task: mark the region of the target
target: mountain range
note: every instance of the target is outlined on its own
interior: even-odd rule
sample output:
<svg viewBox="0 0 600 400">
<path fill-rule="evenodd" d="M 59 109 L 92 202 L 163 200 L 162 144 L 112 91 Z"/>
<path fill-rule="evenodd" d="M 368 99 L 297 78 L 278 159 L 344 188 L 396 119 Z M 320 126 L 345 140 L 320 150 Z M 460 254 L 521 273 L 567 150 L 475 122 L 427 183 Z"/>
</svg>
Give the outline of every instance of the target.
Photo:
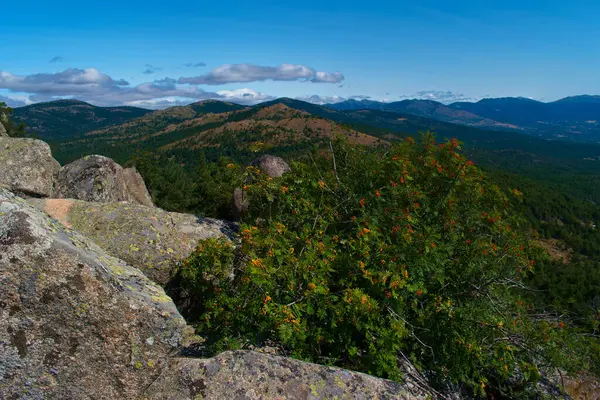
<svg viewBox="0 0 600 400">
<path fill-rule="evenodd" d="M 424 128 L 440 132 L 447 128 L 441 122 L 490 130 L 519 132 L 553 140 L 563 139 L 585 142 L 600 142 L 600 96 L 583 95 L 570 97 L 547 103 L 520 97 L 508 98 L 488 98 L 475 102 L 457 102 L 446 104 L 432 100 L 405 100 L 394 102 L 380 102 L 366 99 L 360 100 L 351 99 L 333 104 L 320 105 L 294 99 L 282 98 L 257 105 L 260 106 L 281 103 L 341 123 L 355 124 L 413 133 Z M 88 132 L 123 123 L 156 112 L 136 107 L 97 107 L 78 100 L 60 100 L 40 103 L 14 109 L 14 120 L 27 123 L 29 129 L 45 140 L 74 138 Z M 249 107 L 226 102 L 209 100 L 182 107 L 171 107 L 166 114 L 156 111 L 160 115 L 167 115 L 175 121 L 190 118 L 199 113 L 239 110 Z"/>
<path fill-rule="evenodd" d="M 426 117 L 451 123 L 497 130 L 514 130 L 550 139 L 567 139 L 579 141 L 600 142 L 600 96 L 583 95 L 570 97 L 548 103 L 524 98 L 497 98 L 483 99 L 477 102 L 457 102 L 446 105 L 432 100 L 408 100 L 386 103 L 368 100 L 350 100 L 325 106 L 332 109 L 345 111 L 366 109 L 373 110 L 383 110 Z"/>
<path fill-rule="evenodd" d="M 239 158 L 252 157 L 255 147 L 269 148 L 279 154 L 317 146 L 325 140 L 336 135 L 344 135 L 352 141 L 366 144 L 383 143 L 385 140 L 353 128 L 347 124 L 339 123 L 332 118 L 327 119 L 316 113 L 311 113 L 305 109 L 311 109 L 316 106 L 301 102 L 306 107 L 291 107 L 286 100 L 266 103 L 253 107 L 244 107 L 231 103 L 209 100 L 185 106 L 175 107 L 153 112 L 123 124 L 107 127 L 89 132 L 82 136 L 56 142 L 56 157 L 64 162 L 92 152 L 109 153 L 115 157 L 124 160 L 136 153 L 146 151 L 175 152 L 191 154 L 201 151 L 211 159 L 234 154 Z M 325 114 L 338 114 L 338 112 L 319 107 Z"/>
<path fill-rule="evenodd" d="M 404 139 L 408 135 L 417 137 L 420 132 L 433 131 L 439 140 L 457 138 L 464 143 L 464 152 L 477 163 L 489 169 L 538 178 L 557 185 L 574 181 L 573 174 L 578 174 L 575 180 L 589 183 L 576 186 L 584 198 L 600 198 L 600 144 L 547 140 L 512 129 L 500 129 L 492 130 L 446 122 L 427 117 L 376 109 L 338 110 L 288 98 L 283 98 L 251 107 L 211 100 L 151 112 L 117 125 L 105 126 L 77 135 L 52 139 L 55 157 L 63 164 L 88 154 L 105 154 L 124 164 L 137 154 L 149 152 L 172 156 L 184 163 L 195 163 L 201 153 L 209 161 L 215 161 L 224 156 L 244 163 L 255 157 L 257 152 L 265 152 L 294 158 L 310 149 L 325 145 L 333 135 L 344 135 L 352 141 L 377 146 Z M 62 104 L 63 110 L 55 109 L 55 113 L 70 113 L 70 107 Z M 83 127 L 73 126 L 71 132 L 82 131 Z"/>
<path fill-rule="evenodd" d="M 225 156 L 241 162 L 249 162 L 260 151 L 294 158 L 313 148 L 325 145 L 333 135 L 344 135 L 352 141 L 379 146 L 427 131 L 435 132 L 438 140 L 457 138 L 464 143 L 464 153 L 488 171 L 522 176 L 541 181 L 548 187 L 559 187 L 563 193 L 576 193 L 582 199 L 600 200 L 600 145 L 596 143 L 580 143 L 570 140 L 547 140 L 557 136 L 545 135 L 524 126 L 537 118 L 529 113 L 542 116 L 548 106 L 563 110 L 561 114 L 557 111 L 547 116 L 545 125 L 551 126 L 564 119 L 581 119 L 593 116 L 597 106 L 597 96 L 571 98 L 547 104 L 525 99 L 488 99 L 475 103 L 454 103 L 448 106 L 430 101 L 405 101 L 396 103 L 359 102 L 339 103 L 336 109 L 288 98 L 282 98 L 250 107 L 227 102 L 211 100 L 155 111 L 124 107 L 103 108 L 76 101 L 59 101 L 34 105 L 15 109 L 15 115 L 41 137 L 51 143 L 55 157 L 63 164 L 89 154 L 104 154 L 124 164 L 137 154 L 148 152 L 172 157 L 182 164 L 194 165 L 201 155 L 208 161 L 215 161 Z M 514 104 L 524 104 L 525 112 Z"/>
</svg>

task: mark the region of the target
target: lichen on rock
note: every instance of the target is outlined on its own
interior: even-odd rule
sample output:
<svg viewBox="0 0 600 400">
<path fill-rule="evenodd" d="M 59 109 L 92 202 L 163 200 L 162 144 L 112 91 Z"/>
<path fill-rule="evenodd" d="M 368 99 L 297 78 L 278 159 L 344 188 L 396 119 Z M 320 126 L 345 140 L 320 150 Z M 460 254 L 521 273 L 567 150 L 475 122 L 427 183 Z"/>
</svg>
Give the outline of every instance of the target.
<svg viewBox="0 0 600 400">
<path fill-rule="evenodd" d="M 285 173 L 291 171 L 291 170 L 287 162 L 280 157 L 269 155 L 264 155 L 250 162 L 250 166 L 253 166 L 260 169 L 266 173 L 268 177 L 275 178 L 281 177 Z"/>
<path fill-rule="evenodd" d="M 4 189 L 0 190 L 0 398 L 46 398 L 67 399 L 136 398 L 166 368 L 168 355 L 185 344 L 192 333 L 172 302 L 168 301 L 162 288 L 152 282 L 136 269 L 109 255 L 87 238 L 63 226 Z"/>
<path fill-rule="evenodd" d="M 385 399 L 426 400 L 430 394 L 427 390 L 410 383 L 398 383 L 355 372 L 303 362 L 283 357 L 247 351 L 229 351 L 209 359 L 177 358 L 172 359 L 167 373 L 160 376 L 148 389 L 147 393 L 151 398 L 160 399 L 339 399 Z"/>
<path fill-rule="evenodd" d="M 0 137 L 8 137 L 8 134 L 5 127 L 4 126 L 1 121 L 3 116 L 4 115 L 0 115 Z"/>
<path fill-rule="evenodd" d="M 109 254 L 119 258 L 136 267 L 156 283 L 164 285 L 173 277 L 175 268 L 178 262 L 186 258 L 196 247 L 199 241 L 212 237 L 232 237 L 235 226 L 224 221 L 206 218 L 200 218 L 194 215 L 168 212 L 158 208 L 128 203 L 97 203 L 65 199 L 31 199 L 30 203 L 43 210 L 66 226 L 71 227 L 96 243 Z"/>
</svg>

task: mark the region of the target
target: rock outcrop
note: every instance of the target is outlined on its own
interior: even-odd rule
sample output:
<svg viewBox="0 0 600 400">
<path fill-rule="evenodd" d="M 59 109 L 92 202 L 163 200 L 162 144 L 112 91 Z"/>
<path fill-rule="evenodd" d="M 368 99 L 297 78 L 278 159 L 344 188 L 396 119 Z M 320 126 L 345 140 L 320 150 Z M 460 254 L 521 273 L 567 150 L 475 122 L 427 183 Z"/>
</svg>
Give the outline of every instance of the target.
<svg viewBox="0 0 600 400">
<path fill-rule="evenodd" d="M 135 167 L 131 167 L 123 170 L 123 174 L 128 190 L 133 201 L 135 203 L 143 205 L 150 207 L 154 207 L 154 204 L 144 181 L 142 177 Z"/>
<path fill-rule="evenodd" d="M 264 155 L 252 161 L 249 165 L 259 169 L 265 173 L 269 178 L 279 178 L 285 173 L 291 171 L 291 169 L 286 161 L 279 157 L 270 155 Z M 246 192 L 245 192 L 240 188 L 236 188 L 233 193 L 231 205 L 231 213 L 232 217 L 235 221 L 239 221 L 246 213 L 250 204 L 250 200 Z"/>
<path fill-rule="evenodd" d="M 574 399 L 583 399 L 585 400 L 600 399 L 600 380 L 592 376 L 582 375 L 575 377 L 568 377 L 566 376 L 558 379 L 554 382 L 556 386 L 560 387 L 564 386 L 565 391 Z"/>
<path fill-rule="evenodd" d="M 232 217 L 235 221 L 239 221 L 245 214 L 248 211 L 249 203 L 248 197 L 244 190 L 240 188 L 236 188 L 233 193 L 231 208 L 231 213 Z"/>
<path fill-rule="evenodd" d="M 167 356 L 183 345 L 191 331 L 170 299 L 159 286 L 153 283 L 138 270 L 109 255 L 87 238 L 69 229 L 5 190 L 0 188 L 0 399 L 119 399 L 138 398 L 168 365 Z"/>
<path fill-rule="evenodd" d="M 291 170 L 288 163 L 281 158 L 276 156 L 268 155 L 264 155 L 250 162 L 250 166 L 252 166 L 260 169 L 270 177 L 275 178 L 281 177 L 285 173 Z"/>
<path fill-rule="evenodd" d="M 48 197 L 52 195 L 54 186 L 60 169 L 59 163 L 52 157 L 49 145 L 43 141 L 26 138 L 20 138 L 0 137 L 0 186 L 8 189 L 16 193 L 37 197 Z"/>
<path fill-rule="evenodd" d="M 105 203 L 124 201 L 151 206 L 154 205 L 142 179 L 135 169 L 125 170 L 112 159 L 97 155 L 91 155 L 75 161 L 62 167 L 59 174 L 54 196 L 56 198 L 66 198 Z"/>
<path fill-rule="evenodd" d="M 234 399 L 380 398 L 425 399 L 427 393 L 413 385 L 395 383 L 361 374 L 254 352 L 227 352 L 210 359 L 182 357 L 187 346 L 199 342 L 162 289 L 136 269 L 111 256 L 87 238 L 65 226 L 6 190 L 0 188 L 0 399 L 7 399 Z"/>
<path fill-rule="evenodd" d="M 227 399 L 389 399 L 424 400 L 434 396 L 419 378 L 397 383 L 354 372 L 307 363 L 279 356 L 248 351 L 231 351 L 206 359 L 194 357 L 202 347 L 202 340 L 184 320 L 173 302 L 159 285 L 168 283 L 173 274 L 173 267 L 196 247 L 198 241 L 211 237 L 222 236 L 232 238 L 234 226 L 221 221 L 164 211 L 154 207 L 142 178 L 135 169 L 125 169 L 106 157 L 90 156 L 67 166 L 59 173 L 60 165 L 51 157 L 49 145 L 38 140 L 7 138 L 0 133 L 0 399 L 162 399 L 166 400 Z M 599 392 L 597 380 L 581 377 L 564 380 L 548 380 L 549 394 L 558 396 L 557 386 L 563 385 L 576 398 L 596 398 Z M 251 163 L 274 179 L 290 169 L 279 157 L 264 156 Z M 242 213 L 248 208 L 248 200 L 239 188 L 233 198 Z M 30 197 L 75 197 L 83 200 L 22 198 L 13 193 Z"/>
<path fill-rule="evenodd" d="M 0 137 L 8 137 L 8 134 L 5 127 L 4 126 L 0 120 Z M 0 114 L 0 119 L 2 119 L 2 117 Z"/>
<path fill-rule="evenodd" d="M 97 203 L 66 199 L 32 199 L 28 201 L 65 225 L 74 229 L 96 243 L 109 254 L 121 259 L 142 271 L 148 278 L 161 285 L 165 285 L 172 277 L 177 262 L 187 257 L 196 247 L 200 240 L 219 236 L 232 237 L 234 226 L 224 221 L 197 217 L 193 215 L 169 212 L 157 208 L 128 203 Z"/>
<path fill-rule="evenodd" d="M 202 359 L 178 358 L 171 361 L 169 373 L 161 375 L 147 390 L 149 397 L 157 399 L 326 399 L 399 399 L 408 400 L 427 399 L 427 392 L 415 385 L 397 383 L 354 372 L 307 363 L 283 357 L 246 351 L 224 352 L 212 359 Z"/>
</svg>

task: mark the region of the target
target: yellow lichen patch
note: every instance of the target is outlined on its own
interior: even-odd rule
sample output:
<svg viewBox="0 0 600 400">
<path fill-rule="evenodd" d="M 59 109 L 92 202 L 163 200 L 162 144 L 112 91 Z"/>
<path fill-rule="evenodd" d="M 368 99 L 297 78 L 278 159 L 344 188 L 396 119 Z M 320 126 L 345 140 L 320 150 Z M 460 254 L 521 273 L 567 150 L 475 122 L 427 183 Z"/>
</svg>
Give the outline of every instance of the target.
<svg viewBox="0 0 600 400">
<path fill-rule="evenodd" d="M 90 306 L 86 303 L 82 303 L 75 306 L 75 310 L 74 311 L 75 315 L 80 316 L 88 311 L 89 307 Z"/>
<path fill-rule="evenodd" d="M 69 213 L 73 204 L 73 200 L 65 199 L 48 199 L 44 201 L 44 211 L 49 215 L 60 222 L 65 226 L 69 228 L 73 228 L 69 221 Z"/>
<path fill-rule="evenodd" d="M 116 263 L 110 262 L 109 261 L 106 257 L 100 257 L 100 261 L 109 266 L 112 272 L 117 275 L 120 276 L 127 274 L 127 273 L 126 269 L 122 266 Z"/>
<path fill-rule="evenodd" d="M 343 389 L 347 387 L 346 383 L 337 375 L 336 375 L 334 379 L 336 385 L 341 388 Z"/>
<path fill-rule="evenodd" d="M 318 398 L 321 398 L 320 394 L 326 386 L 326 383 L 323 381 L 319 381 L 319 382 L 311 384 L 310 387 L 312 395 Z"/>
<path fill-rule="evenodd" d="M 151 296 L 152 300 L 159 303 L 167 303 L 172 301 L 170 297 L 163 292 L 164 293 L 159 293 Z"/>
</svg>

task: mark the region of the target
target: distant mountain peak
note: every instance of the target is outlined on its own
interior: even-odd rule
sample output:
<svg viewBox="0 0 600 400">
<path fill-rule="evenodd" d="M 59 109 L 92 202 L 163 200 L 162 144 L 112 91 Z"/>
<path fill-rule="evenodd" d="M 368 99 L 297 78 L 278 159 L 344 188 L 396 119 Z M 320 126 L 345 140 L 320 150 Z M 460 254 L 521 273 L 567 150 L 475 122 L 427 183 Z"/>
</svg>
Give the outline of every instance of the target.
<svg viewBox="0 0 600 400">
<path fill-rule="evenodd" d="M 467 96 L 463 94 L 450 91 L 429 90 L 431 91 L 420 91 L 411 95 L 407 95 L 399 96 L 399 100 L 428 100 L 438 102 L 444 104 L 449 104 L 457 102 L 475 102 L 481 99 L 481 97 L 477 97 Z"/>
<path fill-rule="evenodd" d="M 64 106 L 62 107 L 71 106 L 79 106 L 96 107 L 84 101 L 73 99 L 59 99 L 55 100 L 46 102 L 35 103 L 24 107 L 36 107 L 59 106 Z"/>
<path fill-rule="evenodd" d="M 278 103 L 262 108 L 258 111 L 256 115 L 260 118 L 269 118 L 275 115 L 282 116 L 289 118 L 302 116 L 306 116 L 311 115 L 303 110 L 296 109 L 284 103 Z"/>
<path fill-rule="evenodd" d="M 233 104 L 233 103 L 225 101 L 214 99 L 208 99 L 199 101 L 189 104 L 189 105 L 193 105 L 212 104 L 222 104 L 220 103 L 227 104 Z"/>
<path fill-rule="evenodd" d="M 571 96 L 560 99 L 554 102 L 555 103 L 575 103 L 573 102 L 581 103 L 585 103 L 600 104 L 600 95 L 590 95 L 587 94 L 583 95 Z"/>
<path fill-rule="evenodd" d="M 538 100 L 530 98 L 530 97 L 519 96 L 517 97 L 509 97 L 489 98 L 485 98 L 478 101 L 477 103 L 504 103 L 508 102 L 521 103 L 529 102 L 527 103 L 543 103 Z"/>
<path fill-rule="evenodd" d="M 14 108 L 13 118 L 19 122 L 25 122 L 28 130 L 36 134 L 45 140 L 52 140 L 78 137 L 90 131 L 112 125 L 121 124 L 151 112 L 140 108 L 123 106 L 119 107 L 98 107 L 82 101 L 73 99 L 62 99 L 53 101 L 33 104 L 22 107 Z"/>
</svg>

